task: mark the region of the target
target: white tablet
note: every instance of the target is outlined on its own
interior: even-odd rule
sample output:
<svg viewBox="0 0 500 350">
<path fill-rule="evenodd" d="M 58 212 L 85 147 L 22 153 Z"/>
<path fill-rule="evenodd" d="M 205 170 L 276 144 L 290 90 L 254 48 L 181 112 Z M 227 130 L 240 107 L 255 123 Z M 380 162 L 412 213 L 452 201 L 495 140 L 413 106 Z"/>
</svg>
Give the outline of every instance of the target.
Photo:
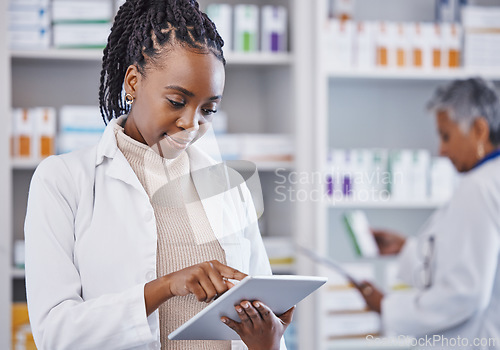
<svg viewBox="0 0 500 350">
<path fill-rule="evenodd" d="M 225 293 L 192 318 L 167 336 L 172 340 L 240 340 L 238 334 L 219 320 L 222 316 L 226 316 L 236 321 L 241 322 L 233 306 L 244 300 L 252 301 L 258 300 L 269 306 L 274 313 L 279 316 L 317 289 L 328 280 L 324 277 L 276 275 L 274 276 L 248 276 Z"/>
</svg>

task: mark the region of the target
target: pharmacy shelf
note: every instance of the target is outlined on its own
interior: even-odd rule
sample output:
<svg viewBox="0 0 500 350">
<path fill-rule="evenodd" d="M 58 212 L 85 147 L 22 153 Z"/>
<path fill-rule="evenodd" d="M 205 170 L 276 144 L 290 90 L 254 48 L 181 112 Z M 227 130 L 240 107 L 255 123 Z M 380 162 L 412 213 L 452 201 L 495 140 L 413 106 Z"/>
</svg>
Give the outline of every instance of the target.
<svg viewBox="0 0 500 350">
<path fill-rule="evenodd" d="M 291 170 L 295 167 L 293 162 L 285 161 L 277 161 L 275 162 L 255 162 L 256 166 L 259 171 L 264 171 L 268 172 L 270 171 L 274 171 L 278 169 Z"/>
<path fill-rule="evenodd" d="M 291 170 L 294 166 L 293 162 L 283 161 L 278 161 L 276 162 L 255 162 L 256 166 L 258 170 L 266 172 L 273 171 L 280 169 Z M 34 170 L 39 164 L 42 161 L 38 159 L 23 159 L 15 158 L 11 160 L 11 168 L 14 170 Z"/>
<path fill-rule="evenodd" d="M 367 209 L 435 209 L 440 207 L 444 205 L 447 201 L 439 200 L 397 200 L 375 201 L 366 201 L 346 200 L 332 201 L 327 201 L 327 205 L 329 208 L 346 209 L 354 208 Z"/>
<path fill-rule="evenodd" d="M 271 264 L 271 267 L 273 274 L 288 275 L 294 274 L 295 269 L 295 265 L 293 264 Z"/>
<path fill-rule="evenodd" d="M 11 58 L 16 59 L 36 59 L 61 60 L 101 61 L 102 57 L 102 49 L 48 49 L 44 50 L 15 50 L 11 51 Z M 228 65 L 272 65 L 289 65 L 294 61 L 291 53 L 237 53 L 227 52 L 225 56 Z"/>
<path fill-rule="evenodd" d="M 21 279 L 25 278 L 25 270 L 20 268 L 12 268 L 11 274 L 13 279 Z"/>
<path fill-rule="evenodd" d="M 500 80 L 500 67 L 487 69 L 479 68 L 475 69 L 469 68 L 424 70 L 412 69 L 372 69 L 368 70 L 347 68 L 326 68 L 325 75 L 332 79 L 363 79 L 396 80 L 450 80 L 463 78 L 467 78 L 473 76 L 480 76 L 487 79 L 494 80 Z"/>
<path fill-rule="evenodd" d="M 328 350 L 364 350 L 368 349 L 385 350 L 391 349 L 392 350 L 402 350 L 411 349 L 411 340 L 402 339 L 394 338 L 382 338 L 378 336 L 373 336 L 373 338 L 352 339 L 338 340 L 332 340 L 328 342 L 327 347 Z"/>
<path fill-rule="evenodd" d="M 15 159 L 11 159 L 11 168 L 15 170 L 33 170 L 38 166 L 41 161 L 42 160 L 36 159 L 27 159 L 13 158 Z"/>
</svg>

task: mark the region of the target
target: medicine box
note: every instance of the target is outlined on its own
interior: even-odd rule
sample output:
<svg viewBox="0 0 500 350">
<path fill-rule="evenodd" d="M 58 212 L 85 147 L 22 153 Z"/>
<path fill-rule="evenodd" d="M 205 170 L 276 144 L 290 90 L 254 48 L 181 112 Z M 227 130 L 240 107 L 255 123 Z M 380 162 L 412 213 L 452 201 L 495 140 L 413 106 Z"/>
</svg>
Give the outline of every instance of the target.
<svg viewBox="0 0 500 350">
<path fill-rule="evenodd" d="M 238 52 L 256 52 L 258 49 L 259 25 L 259 8 L 255 5 L 245 5 L 239 4 L 234 7 L 235 14 L 234 29 L 234 50 Z"/>
<path fill-rule="evenodd" d="M 287 11 L 285 7 L 281 6 L 275 6 L 267 5 L 262 7 L 262 21 L 261 51 L 266 52 L 283 52 L 287 51 Z"/>
<path fill-rule="evenodd" d="M 224 46 L 223 48 L 225 52 L 231 51 L 233 46 L 232 33 L 233 29 L 232 24 L 232 19 L 233 13 L 231 5 L 225 4 L 210 4 L 207 8 L 206 12 L 208 16 L 215 24 L 218 32 L 224 41 Z"/>
<path fill-rule="evenodd" d="M 112 2 L 108 0 L 88 0 L 84 1 L 68 0 L 52 0 L 52 18 L 55 23 L 62 22 L 87 21 L 102 21 L 107 22 L 112 20 L 113 14 Z"/>
<path fill-rule="evenodd" d="M 111 23 L 106 22 L 104 23 L 55 23 L 53 26 L 53 36 L 54 46 L 58 48 L 102 48 L 106 46 L 107 40 L 111 27 Z"/>
</svg>

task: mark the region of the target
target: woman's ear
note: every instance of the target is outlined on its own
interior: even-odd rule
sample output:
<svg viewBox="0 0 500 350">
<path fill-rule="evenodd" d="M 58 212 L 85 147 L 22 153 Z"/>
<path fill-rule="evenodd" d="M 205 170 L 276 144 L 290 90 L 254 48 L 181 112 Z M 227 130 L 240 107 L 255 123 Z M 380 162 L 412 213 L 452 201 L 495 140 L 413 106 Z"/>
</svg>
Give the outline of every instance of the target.
<svg viewBox="0 0 500 350">
<path fill-rule="evenodd" d="M 125 92 L 131 94 L 135 97 L 135 92 L 137 91 L 139 79 L 140 79 L 138 70 L 136 66 L 134 65 L 130 65 L 127 69 L 124 80 L 124 86 Z"/>
<path fill-rule="evenodd" d="M 474 120 L 471 130 L 472 131 L 475 138 L 479 141 L 483 143 L 487 143 L 489 139 L 490 130 L 488 121 L 483 117 L 479 117 Z"/>
</svg>

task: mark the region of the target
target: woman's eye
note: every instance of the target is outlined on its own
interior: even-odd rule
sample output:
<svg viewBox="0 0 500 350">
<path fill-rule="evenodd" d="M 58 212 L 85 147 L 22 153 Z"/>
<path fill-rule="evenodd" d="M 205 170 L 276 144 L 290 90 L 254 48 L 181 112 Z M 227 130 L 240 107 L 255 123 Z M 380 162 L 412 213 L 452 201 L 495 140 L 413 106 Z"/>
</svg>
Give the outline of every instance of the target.
<svg viewBox="0 0 500 350">
<path fill-rule="evenodd" d="M 204 109 L 202 110 L 204 114 L 208 116 L 209 115 L 211 115 L 217 113 L 217 110 L 208 109 Z"/>
<path fill-rule="evenodd" d="M 169 102 L 175 107 L 181 107 L 185 106 L 185 103 L 183 102 L 179 102 L 174 100 L 168 99 Z"/>
</svg>

